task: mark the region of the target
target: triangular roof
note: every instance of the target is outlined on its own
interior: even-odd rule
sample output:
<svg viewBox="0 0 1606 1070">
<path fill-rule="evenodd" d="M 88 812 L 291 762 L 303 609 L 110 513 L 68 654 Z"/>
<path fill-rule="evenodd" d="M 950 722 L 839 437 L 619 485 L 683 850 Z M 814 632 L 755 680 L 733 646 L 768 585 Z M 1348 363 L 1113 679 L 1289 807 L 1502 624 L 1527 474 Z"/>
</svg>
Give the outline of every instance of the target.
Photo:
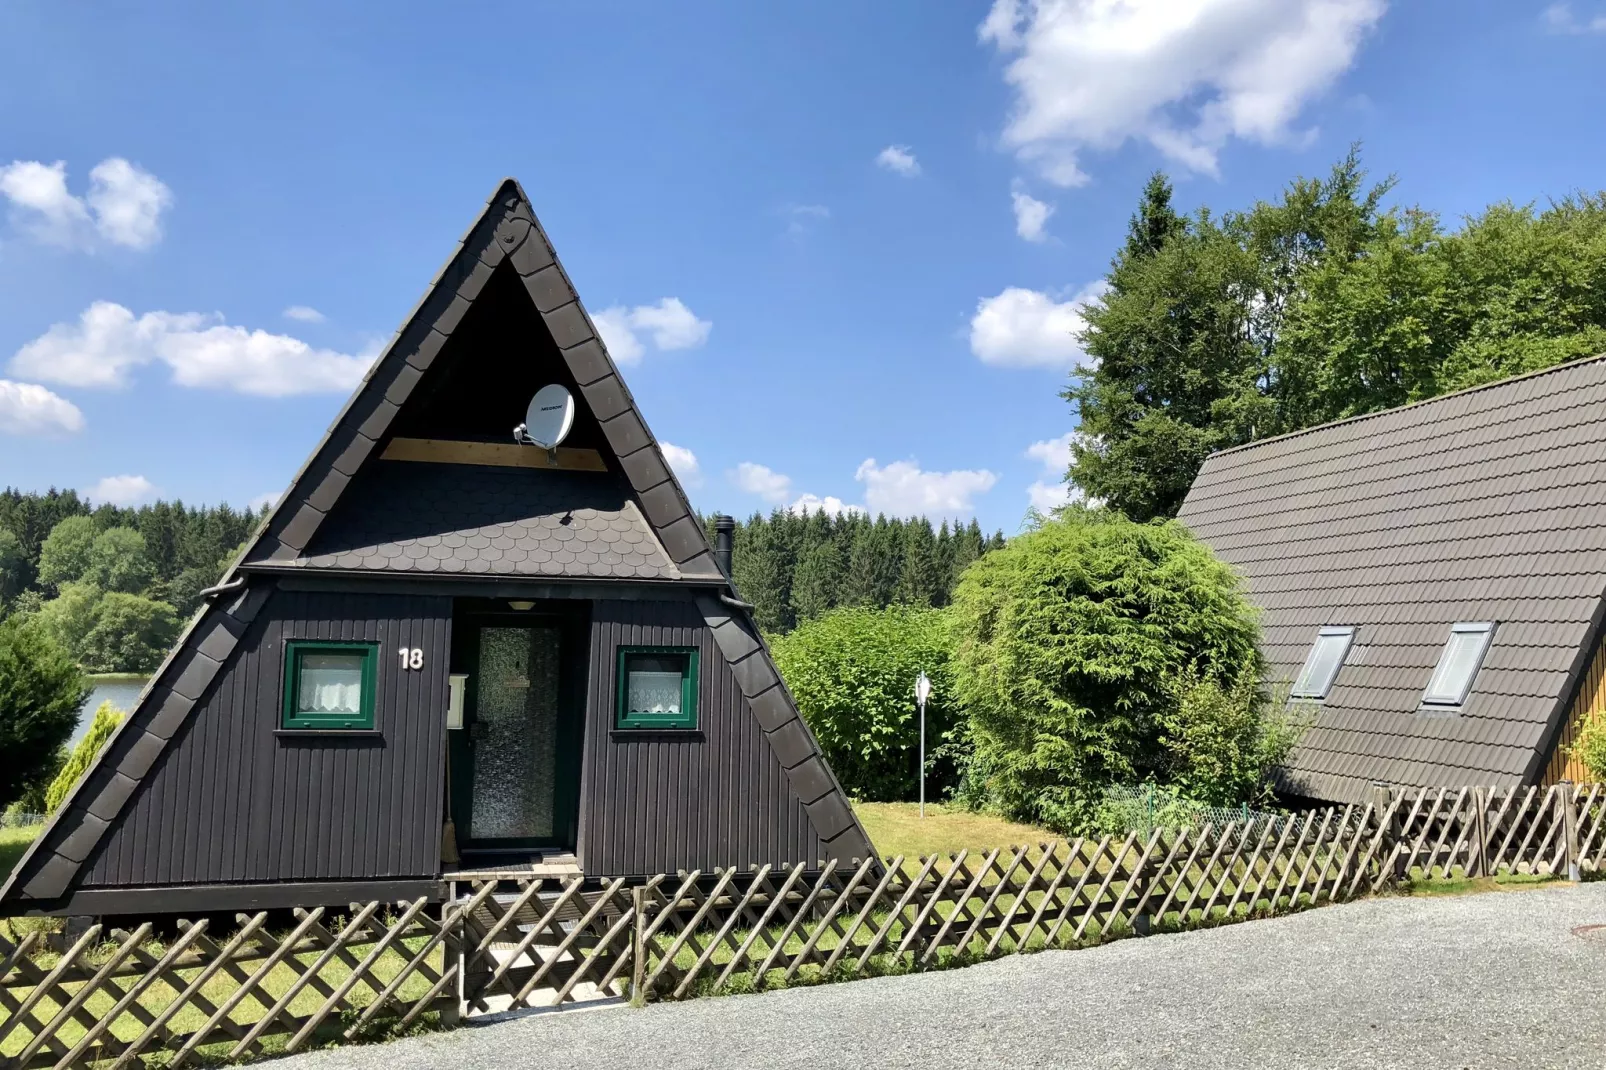
<svg viewBox="0 0 1606 1070">
<path fill-rule="evenodd" d="M 1538 779 L 1599 639 L 1606 585 L 1606 358 L 1591 359 L 1218 452 L 1205 461 L 1178 518 L 1244 575 L 1264 625 L 1264 652 L 1275 676 L 1287 681 L 1298 674 L 1320 626 L 1355 626 L 1354 644 L 1327 697 L 1290 757 L 1281 786 L 1299 794 L 1343 801 L 1361 799 L 1372 783 L 1443 786 L 1525 784 Z M 1422 708 L 1422 695 L 1454 622 L 1497 621 L 1492 642 L 1465 704 L 1451 714 Z"/>
<path fill-rule="evenodd" d="M 514 270 L 553 340 L 585 407 L 600 426 L 607 454 L 634 495 L 626 522 L 644 522 L 670 567 L 651 578 L 706 590 L 696 601 L 831 858 L 866 857 L 872 849 L 777 672 L 749 611 L 717 567 L 707 536 L 580 300 L 520 185 L 510 177 L 502 182 L 452 254 L 228 572 L 212 602 L 200 610 L 114 736 L 0 889 L 0 900 L 50 901 L 62 896 L 117 814 L 203 696 L 268 597 L 270 575 L 340 567 L 344 562 L 314 553 L 316 537 L 392 429 L 392 424 L 496 272 Z"/>
</svg>

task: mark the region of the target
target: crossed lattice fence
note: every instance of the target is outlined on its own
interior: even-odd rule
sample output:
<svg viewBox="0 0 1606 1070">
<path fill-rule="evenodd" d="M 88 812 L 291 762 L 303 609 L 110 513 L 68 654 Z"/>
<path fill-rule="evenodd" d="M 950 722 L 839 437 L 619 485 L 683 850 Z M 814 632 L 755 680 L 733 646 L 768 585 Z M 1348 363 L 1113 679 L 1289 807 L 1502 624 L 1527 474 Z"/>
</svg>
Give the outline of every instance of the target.
<svg viewBox="0 0 1606 1070">
<path fill-rule="evenodd" d="M 312 1039 L 355 1038 L 376 1028 L 406 1028 L 427 1012 L 455 1016 L 459 911 L 453 907 L 440 919 L 430 917 L 427 899 L 388 909 L 377 902 L 354 908 L 349 918 L 331 919 L 322 908 L 296 912 L 296 924 L 286 933 L 270 934 L 268 913 L 237 917 L 237 928 L 221 944 L 208 935 L 209 920 L 182 923 L 170 939 L 156 941 L 151 921 L 125 932 L 92 925 L 63 952 L 43 951 L 43 934 L 30 932 L 18 943 L 0 942 L 0 1066 L 17 1067 L 138 1066 L 142 1055 L 162 1052 L 162 1066 L 180 1067 L 205 1047 L 208 1059 L 231 1059 L 300 1049 Z"/>
<path fill-rule="evenodd" d="M 1507 873 L 1541 874 L 1596 873 L 1606 864 L 1606 785 L 1576 785 L 1565 781 L 1554 785 L 1498 788 L 1378 789 L 1376 805 L 1387 844 L 1379 881 L 1402 878 L 1414 873 L 1433 878 L 1459 873 L 1471 876 L 1492 876 Z"/>
<path fill-rule="evenodd" d="M 500 876 L 459 881 L 447 903 L 353 904 L 348 915 L 299 910 L 289 931 L 269 932 L 269 915 L 240 916 L 232 933 L 214 940 L 205 921 L 181 923 L 158 940 L 152 922 L 112 933 L 94 925 L 64 950 L 46 950 L 40 933 L 0 944 L 0 1068 L 130 1066 L 151 1056 L 160 1065 L 245 1058 L 412 1028 L 426 1015 L 447 1026 L 468 1014 L 614 998 L 667 999 L 936 967 L 1051 947 L 1074 947 L 1117 935 L 1189 928 L 1290 911 L 1381 890 L 1404 878 L 1464 874 L 1594 872 L 1606 862 L 1606 787 L 1564 784 L 1542 788 L 1377 790 L 1369 803 L 1278 816 L 939 856 L 661 874 L 639 881 Z"/>
</svg>

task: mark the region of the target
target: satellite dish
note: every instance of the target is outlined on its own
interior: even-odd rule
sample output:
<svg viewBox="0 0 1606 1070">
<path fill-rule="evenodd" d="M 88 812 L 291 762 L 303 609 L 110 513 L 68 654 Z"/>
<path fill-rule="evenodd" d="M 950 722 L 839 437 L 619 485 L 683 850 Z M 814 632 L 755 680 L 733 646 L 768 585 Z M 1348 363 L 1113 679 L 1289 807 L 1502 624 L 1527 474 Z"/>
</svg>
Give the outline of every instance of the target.
<svg viewBox="0 0 1606 1070">
<path fill-rule="evenodd" d="M 568 389 L 559 384 L 550 384 L 537 391 L 529 404 L 525 423 L 514 430 L 515 441 L 534 445 L 552 451 L 566 438 L 572 427 L 575 410 L 574 400 Z"/>
</svg>

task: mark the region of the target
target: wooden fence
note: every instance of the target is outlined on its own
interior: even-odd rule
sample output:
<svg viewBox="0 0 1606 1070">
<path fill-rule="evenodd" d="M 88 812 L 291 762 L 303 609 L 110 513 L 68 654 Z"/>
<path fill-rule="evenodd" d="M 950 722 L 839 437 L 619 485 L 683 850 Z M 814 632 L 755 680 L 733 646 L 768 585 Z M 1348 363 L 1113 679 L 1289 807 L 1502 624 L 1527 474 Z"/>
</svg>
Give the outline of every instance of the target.
<svg viewBox="0 0 1606 1070">
<path fill-rule="evenodd" d="M 220 944 L 208 935 L 208 922 L 180 923 L 177 935 L 165 942 L 153 941 L 153 924 L 111 933 L 93 924 L 62 953 L 41 952 L 42 934 L 29 932 L 16 946 L 0 939 L 0 1067 L 142 1066 L 141 1054 L 162 1052 L 160 1066 L 181 1067 L 206 1045 L 206 1057 L 233 1059 L 297 1050 L 314 1038 L 355 1038 L 374 1028 L 406 1028 L 430 1010 L 453 1022 L 458 1012 L 457 973 L 461 908 L 449 907 L 442 919 L 431 919 L 423 899 L 400 905 L 393 917 L 380 902 L 363 905 L 337 925 L 320 909 L 296 912 L 296 925 L 277 937 L 266 932 L 267 913 L 238 917 L 238 928 Z"/>
<path fill-rule="evenodd" d="M 1385 842 L 1376 887 L 1414 875 L 1443 877 L 1458 873 L 1470 876 L 1495 876 L 1506 873 L 1558 874 L 1574 877 L 1599 872 L 1606 863 L 1606 785 L 1577 785 L 1564 781 L 1555 785 L 1501 788 L 1375 789 L 1374 806 L 1381 815 L 1379 832 Z"/>
<path fill-rule="evenodd" d="M 1080 946 L 1119 935 L 1184 929 L 1291 911 L 1387 889 L 1402 879 L 1467 874 L 1596 872 L 1606 863 L 1606 787 L 1562 784 L 1547 788 L 1376 790 L 1371 802 L 1280 817 L 938 856 L 658 875 L 643 881 L 503 877 L 459 882 L 446 905 L 368 903 L 336 921 L 320 910 L 300 912 L 291 931 L 269 936 L 266 914 L 245 917 L 221 945 L 208 936 L 206 921 L 185 925 L 166 943 L 152 943 L 152 925 L 107 935 L 94 926 L 64 952 L 43 954 L 37 933 L 14 946 L 0 939 L 0 1068 L 131 1066 L 147 1053 L 178 1067 L 196 1054 L 234 1059 L 408 1028 L 428 1012 L 450 1026 L 462 1015 L 611 998 L 670 999 L 938 967 L 1044 948 Z"/>
</svg>

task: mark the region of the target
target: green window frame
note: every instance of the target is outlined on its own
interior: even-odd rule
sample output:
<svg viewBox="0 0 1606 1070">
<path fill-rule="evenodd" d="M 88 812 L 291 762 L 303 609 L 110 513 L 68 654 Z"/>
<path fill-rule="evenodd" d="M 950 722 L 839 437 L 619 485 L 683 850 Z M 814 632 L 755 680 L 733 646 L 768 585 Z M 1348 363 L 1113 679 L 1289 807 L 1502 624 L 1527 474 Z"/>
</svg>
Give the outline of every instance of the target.
<svg viewBox="0 0 1606 1070">
<path fill-rule="evenodd" d="M 699 650 L 695 647 L 620 646 L 617 653 L 616 694 L 616 729 L 666 729 L 689 730 L 697 728 L 697 714 Z M 678 712 L 651 712 L 630 710 L 630 677 L 633 663 L 642 665 L 638 671 L 667 672 L 666 665 L 678 664 L 680 675 L 680 708 Z"/>
<path fill-rule="evenodd" d="M 378 644 L 369 642 L 309 640 L 287 640 L 285 651 L 284 683 L 281 727 L 285 729 L 314 730 L 372 730 L 375 726 L 375 700 L 378 654 Z M 302 710 L 299 702 L 304 662 L 309 655 L 354 655 L 361 656 L 360 694 L 357 713 Z"/>
</svg>

